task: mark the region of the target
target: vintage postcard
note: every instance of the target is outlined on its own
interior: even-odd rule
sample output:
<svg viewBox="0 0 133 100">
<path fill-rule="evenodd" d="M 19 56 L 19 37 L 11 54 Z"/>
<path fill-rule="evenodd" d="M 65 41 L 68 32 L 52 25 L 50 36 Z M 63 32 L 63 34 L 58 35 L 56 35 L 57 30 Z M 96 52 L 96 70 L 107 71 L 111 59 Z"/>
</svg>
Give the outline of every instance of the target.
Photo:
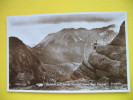
<svg viewBox="0 0 133 100">
<path fill-rule="evenodd" d="M 8 16 L 7 19 L 7 88 L 8 92 L 33 92 L 56 93 L 83 93 L 106 92 L 130 92 L 129 67 L 128 49 L 127 16 L 127 12 L 87 12 L 85 13 L 71 13 L 49 14 L 30 15 L 14 16 Z"/>
</svg>

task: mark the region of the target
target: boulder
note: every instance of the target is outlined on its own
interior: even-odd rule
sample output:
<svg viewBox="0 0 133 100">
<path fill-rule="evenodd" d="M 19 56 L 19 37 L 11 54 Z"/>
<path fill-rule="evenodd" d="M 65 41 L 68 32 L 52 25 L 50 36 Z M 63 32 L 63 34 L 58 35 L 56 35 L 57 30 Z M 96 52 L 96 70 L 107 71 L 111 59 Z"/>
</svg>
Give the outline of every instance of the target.
<svg viewBox="0 0 133 100">
<path fill-rule="evenodd" d="M 84 77 L 84 75 L 80 72 L 77 70 L 75 70 L 71 76 L 72 79 L 74 80 L 79 79 Z"/>
<path fill-rule="evenodd" d="M 110 73 L 112 77 L 117 78 L 121 77 L 120 76 L 120 66 L 112 66 L 109 70 Z"/>
<path fill-rule="evenodd" d="M 97 69 L 96 72 L 97 77 L 101 78 L 104 77 L 109 77 L 110 75 L 110 73 L 109 72 Z"/>
<path fill-rule="evenodd" d="M 120 65 L 121 65 L 121 61 L 115 60 L 113 60 L 109 58 L 104 55 L 96 53 L 91 53 L 89 57 L 89 58 L 88 62 L 94 67 L 97 69 L 105 70 L 106 71 L 110 71 L 112 69 L 116 69 L 114 68 L 119 69 Z"/>
<path fill-rule="evenodd" d="M 91 66 L 88 62 L 88 60 L 83 60 L 82 62 L 82 66 L 83 65 L 87 68 L 89 68 L 87 69 L 94 72 L 95 70 L 95 68 Z"/>
<path fill-rule="evenodd" d="M 88 68 L 83 65 L 80 65 L 79 67 L 84 75 L 90 78 L 95 80 L 96 78 L 96 74 L 88 69 Z"/>
<path fill-rule="evenodd" d="M 106 45 L 104 46 L 100 45 L 102 46 L 97 46 L 96 51 L 97 53 L 102 54 L 114 60 L 121 60 L 119 61 L 123 60 L 126 60 L 126 47 L 122 46 L 118 46 Z"/>
</svg>

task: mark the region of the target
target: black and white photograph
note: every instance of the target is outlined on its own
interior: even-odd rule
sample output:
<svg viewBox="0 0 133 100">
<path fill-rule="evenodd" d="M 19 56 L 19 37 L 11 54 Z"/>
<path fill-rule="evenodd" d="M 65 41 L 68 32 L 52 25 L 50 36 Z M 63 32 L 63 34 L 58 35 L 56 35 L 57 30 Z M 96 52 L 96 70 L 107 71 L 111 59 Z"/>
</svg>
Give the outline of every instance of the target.
<svg viewBox="0 0 133 100">
<path fill-rule="evenodd" d="M 107 92 L 129 92 L 130 90 L 129 70 L 128 45 L 127 19 L 127 12 L 84 12 L 80 13 L 68 13 L 46 14 L 25 15 L 13 16 L 8 16 L 7 19 L 7 92 L 33 92 L 56 93 L 84 93 Z"/>
</svg>

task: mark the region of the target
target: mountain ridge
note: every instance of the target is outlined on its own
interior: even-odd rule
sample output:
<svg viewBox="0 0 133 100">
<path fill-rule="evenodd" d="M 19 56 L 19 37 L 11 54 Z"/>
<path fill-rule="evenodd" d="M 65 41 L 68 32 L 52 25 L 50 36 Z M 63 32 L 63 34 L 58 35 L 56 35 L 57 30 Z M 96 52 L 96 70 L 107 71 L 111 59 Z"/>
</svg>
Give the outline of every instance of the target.
<svg viewBox="0 0 133 100">
<path fill-rule="evenodd" d="M 82 63 L 78 61 L 80 61 L 84 58 L 84 54 L 87 57 L 92 50 L 94 42 L 97 41 L 100 43 L 106 44 L 110 43 L 112 39 L 116 36 L 116 33 L 112 30 L 109 29 L 116 26 L 114 25 L 109 25 L 109 26 L 101 28 L 92 29 L 90 30 L 83 28 L 73 29 L 75 28 L 66 28 L 59 31 L 55 33 L 52 33 L 46 36 L 40 43 L 33 47 L 33 48 L 36 52 L 36 56 L 44 63 L 49 64 L 57 64 L 62 63 L 73 62 Z M 99 35 L 103 33 L 105 34 L 103 35 Z M 90 48 L 92 49 L 89 49 Z M 89 51 L 86 51 L 87 50 Z"/>
</svg>

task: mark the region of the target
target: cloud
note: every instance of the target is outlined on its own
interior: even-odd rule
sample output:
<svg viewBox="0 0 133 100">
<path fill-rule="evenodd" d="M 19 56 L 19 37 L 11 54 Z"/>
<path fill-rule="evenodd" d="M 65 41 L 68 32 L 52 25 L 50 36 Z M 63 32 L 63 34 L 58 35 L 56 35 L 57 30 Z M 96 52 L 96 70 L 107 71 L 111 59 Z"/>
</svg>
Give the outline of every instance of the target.
<svg viewBox="0 0 133 100">
<path fill-rule="evenodd" d="M 80 14 L 82 15 L 78 14 L 74 14 L 76 15 L 59 15 L 61 16 L 58 15 L 54 16 L 50 16 L 46 18 L 43 18 L 43 17 L 39 19 L 39 21 L 37 22 L 42 23 L 49 23 L 52 24 L 50 23 L 55 24 L 61 23 L 74 22 L 106 22 L 114 20 L 111 18 L 107 18 L 106 16 L 106 18 L 103 16 L 90 15 L 86 14 Z"/>
<path fill-rule="evenodd" d="M 45 14 L 40 16 L 34 15 L 35 16 L 30 15 L 26 16 L 16 16 L 12 17 L 10 21 L 11 21 L 11 25 L 19 26 L 22 25 L 28 25 L 33 24 L 31 25 L 38 24 L 58 24 L 62 23 L 77 22 L 110 22 L 116 20 L 118 17 L 117 13 L 116 15 L 114 14 L 115 15 L 109 14 L 69 14 L 53 15 L 55 14 L 51 15 L 46 15 L 45 17 Z"/>
</svg>

